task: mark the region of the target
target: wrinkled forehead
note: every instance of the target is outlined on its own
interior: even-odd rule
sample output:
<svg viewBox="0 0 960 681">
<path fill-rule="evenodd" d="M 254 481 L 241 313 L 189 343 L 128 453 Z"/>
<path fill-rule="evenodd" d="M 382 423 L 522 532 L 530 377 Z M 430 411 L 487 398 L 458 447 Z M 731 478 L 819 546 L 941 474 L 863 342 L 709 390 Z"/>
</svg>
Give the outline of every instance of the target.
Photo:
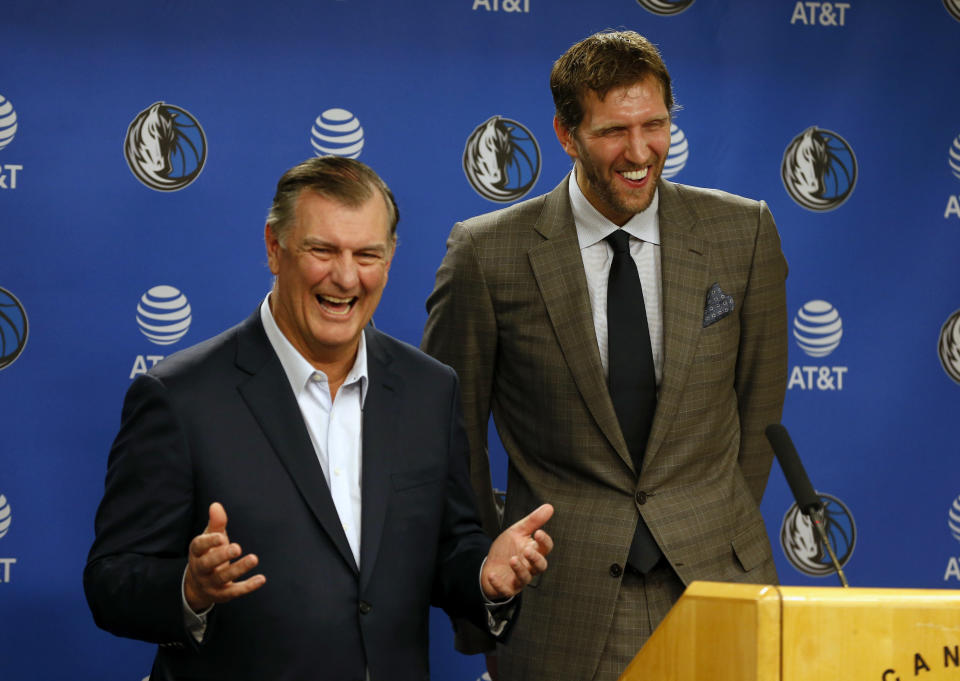
<svg viewBox="0 0 960 681">
<path fill-rule="evenodd" d="M 663 82 L 652 73 L 648 73 L 644 76 L 614 83 L 603 89 L 595 89 L 585 85 L 579 93 L 579 100 L 585 111 L 589 100 L 604 102 L 610 96 L 622 97 L 632 90 L 639 88 L 654 88 L 667 109 L 667 95 Z"/>
<path fill-rule="evenodd" d="M 358 199 L 333 196 L 328 193 L 307 187 L 302 190 L 297 198 L 295 206 L 295 224 L 302 234 L 313 220 L 320 220 L 330 229 L 331 234 L 346 238 L 354 235 L 358 232 L 363 232 L 389 249 L 395 244 L 395 235 L 391 234 L 389 207 L 381 193 L 372 187 L 368 197 Z M 360 219 L 340 219 L 344 215 L 353 215 Z"/>
</svg>

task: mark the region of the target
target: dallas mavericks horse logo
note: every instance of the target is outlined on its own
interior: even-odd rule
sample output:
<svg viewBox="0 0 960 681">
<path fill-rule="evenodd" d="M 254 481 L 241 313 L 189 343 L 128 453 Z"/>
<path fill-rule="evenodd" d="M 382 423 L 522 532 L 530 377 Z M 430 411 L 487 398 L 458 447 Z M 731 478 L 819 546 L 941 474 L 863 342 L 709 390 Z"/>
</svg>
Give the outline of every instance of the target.
<svg viewBox="0 0 960 681">
<path fill-rule="evenodd" d="M 780 542 L 786 556 L 792 565 L 801 572 L 811 576 L 819 577 L 832 574 L 836 571 L 808 516 L 802 513 L 797 505 L 793 504 L 785 514 L 781 527 Z M 856 543 L 856 529 L 852 515 L 847 507 L 837 498 L 827 494 L 817 493 L 824 506 L 825 532 L 834 549 L 838 561 L 842 567 L 850 560 Z"/>
<path fill-rule="evenodd" d="M 495 115 L 477 127 L 467 139 L 463 156 L 463 169 L 472 187 L 482 196 L 492 201 L 504 203 L 516 200 L 527 194 L 534 186 L 539 176 L 541 163 L 539 146 L 531 132 L 518 122 Z"/>
<path fill-rule="evenodd" d="M 0 287 L 0 370 L 4 369 L 14 362 L 24 350 L 29 334 L 29 325 L 26 313 L 22 304 L 10 291 Z"/>
<path fill-rule="evenodd" d="M 853 191 L 857 177 L 857 163 L 851 147 L 842 137 L 831 131 L 812 126 L 792 140 L 784 154 L 781 169 L 782 181 L 792 199 L 804 208 L 814 211 L 827 211 L 835 209 L 847 200 Z"/>
<path fill-rule="evenodd" d="M 638 4 L 645 9 L 655 14 L 662 15 L 672 15 L 681 13 L 690 7 L 694 2 L 694 0 L 638 0 Z"/>
<path fill-rule="evenodd" d="M 960 310 L 956 310 L 942 326 L 938 346 L 938 352 L 941 364 L 944 370 L 951 379 L 960 384 Z"/>
<path fill-rule="evenodd" d="M 188 111 L 176 106 L 168 105 L 161 101 L 155 103 L 138 114 L 129 126 L 125 141 L 124 152 L 127 163 L 136 178 L 151 189 L 162 191 L 176 191 L 189 185 L 199 176 L 205 164 L 207 149 L 205 134 L 198 122 Z"/>
</svg>

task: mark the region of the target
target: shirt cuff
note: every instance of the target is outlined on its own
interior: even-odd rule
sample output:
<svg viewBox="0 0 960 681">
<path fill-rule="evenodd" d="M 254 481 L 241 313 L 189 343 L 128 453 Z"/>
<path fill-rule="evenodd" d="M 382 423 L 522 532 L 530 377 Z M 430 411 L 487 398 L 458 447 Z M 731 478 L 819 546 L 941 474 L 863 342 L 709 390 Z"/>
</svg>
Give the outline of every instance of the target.
<svg viewBox="0 0 960 681">
<path fill-rule="evenodd" d="M 516 596 L 511 596 L 505 599 L 496 601 L 489 599 L 483 591 L 481 578 L 480 577 L 487 558 L 484 557 L 478 577 L 478 581 L 481 593 L 487 613 L 487 628 L 490 634 L 495 637 L 501 636 L 509 623 L 516 609 L 514 601 Z"/>
<path fill-rule="evenodd" d="M 184 626 L 197 643 L 201 643 L 205 634 L 207 622 L 207 616 L 214 606 L 212 605 L 198 614 L 194 612 L 187 602 L 185 594 L 185 581 L 186 573 L 188 568 L 185 568 L 181 583 L 181 592 Z"/>
</svg>

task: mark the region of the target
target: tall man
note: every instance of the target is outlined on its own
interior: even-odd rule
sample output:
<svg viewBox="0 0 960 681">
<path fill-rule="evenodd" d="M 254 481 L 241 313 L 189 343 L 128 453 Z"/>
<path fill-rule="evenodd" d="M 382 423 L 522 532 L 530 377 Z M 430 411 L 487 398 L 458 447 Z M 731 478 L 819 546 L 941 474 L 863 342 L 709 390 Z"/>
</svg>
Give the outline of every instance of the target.
<svg viewBox="0 0 960 681">
<path fill-rule="evenodd" d="M 97 515 L 95 538 L 83 580 L 96 623 L 115 634 L 160 643 L 150 679 L 422 680 L 428 677 L 428 610 L 431 603 L 500 635 L 507 623 L 495 601 L 513 596 L 545 567 L 552 542 L 541 528 L 553 510 L 545 505 L 490 542 L 476 520 L 455 374 L 447 367 L 368 325 L 383 292 L 394 251 L 397 209 L 391 192 L 374 172 L 357 161 L 327 157 L 304 162 L 281 177 L 265 231 L 268 262 L 276 283 L 252 317 L 217 337 L 170 357 L 131 385 L 124 406 L 121 428 L 110 454 L 105 494 Z M 245 576 L 258 565 L 263 575 Z"/>
<path fill-rule="evenodd" d="M 512 523 L 528 505 L 549 498 L 558 511 L 550 529 L 558 548 L 551 558 L 551 571 L 526 590 L 523 619 L 512 633 L 511 646 L 499 649 L 499 678 L 509 681 L 615 680 L 691 580 L 773 583 L 777 580 L 769 542 L 759 507 L 772 459 L 763 427 L 780 419 L 786 384 L 785 262 L 774 222 L 765 204 L 720 192 L 671 183 L 660 177 L 669 149 L 673 99 L 669 74 L 654 45 L 630 31 L 597 33 L 570 48 L 554 65 L 551 77 L 557 139 L 574 162 L 573 172 L 550 193 L 454 226 L 428 307 L 429 315 L 422 347 L 459 373 L 471 453 L 471 474 L 488 528 L 496 525 L 486 449 L 486 428 L 491 411 L 509 459 L 505 520 Z"/>
</svg>

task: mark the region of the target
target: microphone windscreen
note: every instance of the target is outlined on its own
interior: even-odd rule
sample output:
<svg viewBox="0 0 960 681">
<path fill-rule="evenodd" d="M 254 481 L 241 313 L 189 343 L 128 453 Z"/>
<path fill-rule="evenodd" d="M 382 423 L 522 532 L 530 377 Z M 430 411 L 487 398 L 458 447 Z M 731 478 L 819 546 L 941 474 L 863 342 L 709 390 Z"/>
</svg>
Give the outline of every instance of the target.
<svg viewBox="0 0 960 681">
<path fill-rule="evenodd" d="M 822 504 L 811 483 L 786 428 L 780 424 L 770 424 L 765 431 L 766 436 L 772 447 L 781 467 L 799 508 L 807 515 L 812 508 L 819 508 Z"/>
</svg>

